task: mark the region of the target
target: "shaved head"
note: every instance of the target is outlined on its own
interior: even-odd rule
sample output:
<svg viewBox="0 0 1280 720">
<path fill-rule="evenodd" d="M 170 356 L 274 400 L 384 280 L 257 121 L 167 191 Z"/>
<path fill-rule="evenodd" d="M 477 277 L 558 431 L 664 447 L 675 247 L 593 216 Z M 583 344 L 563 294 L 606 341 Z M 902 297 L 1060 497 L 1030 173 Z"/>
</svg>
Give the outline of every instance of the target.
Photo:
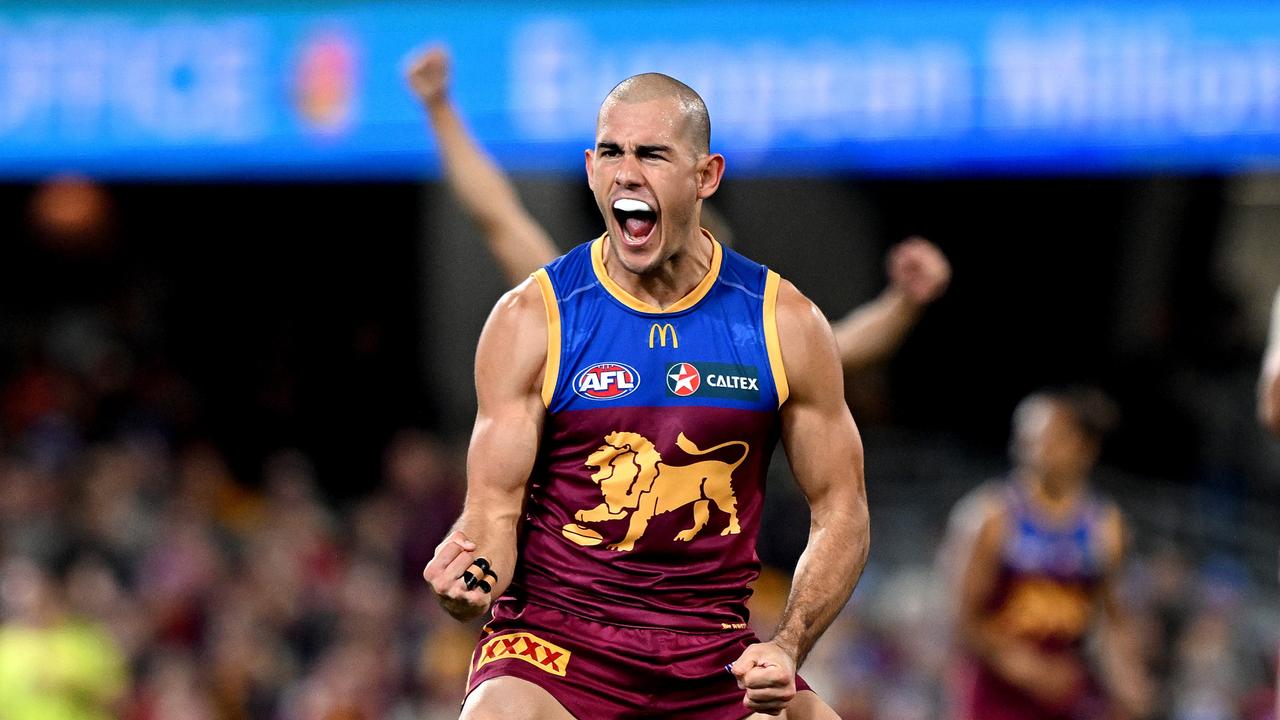
<svg viewBox="0 0 1280 720">
<path fill-rule="evenodd" d="M 678 80 L 661 73 L 644 73 L 627 78 L 613 88 L 602 103 L 597 120 L 597 129 L 606 110 L 620 103 L 640 103 L 658 99 L 674 98 L 684 119 L 686 135 L 697 155 L 709 154 L 710 126 L 709 116 L 705 103 L 696 91 Z"/>
</svg>

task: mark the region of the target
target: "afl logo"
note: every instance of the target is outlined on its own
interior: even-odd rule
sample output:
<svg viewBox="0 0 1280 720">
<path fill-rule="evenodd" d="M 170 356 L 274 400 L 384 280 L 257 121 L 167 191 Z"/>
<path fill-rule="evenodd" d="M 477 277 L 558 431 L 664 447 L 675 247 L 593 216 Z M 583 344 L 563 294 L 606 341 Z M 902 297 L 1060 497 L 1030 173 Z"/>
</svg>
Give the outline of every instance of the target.
<svg viewBox="0 0 1280 720">
<path fill-rule="evenodd" d="M 617 363 L 600 363 L 582 370 L 573 379 L 573 389 L 578 396 L 593 400 L 613 400 L 632 393 L 638 388 L 640 380 L 638 373 L 628 365 Z"/>
<path fill-rule="evenodd" d="M 701 383 L 701 376 L 696 367 L 688 363 L 678 363 L 671 366 L 666 375 L 668 388 L 675 396 L 684 397 L 692 395 L 699 389 Z"/>
</svg>

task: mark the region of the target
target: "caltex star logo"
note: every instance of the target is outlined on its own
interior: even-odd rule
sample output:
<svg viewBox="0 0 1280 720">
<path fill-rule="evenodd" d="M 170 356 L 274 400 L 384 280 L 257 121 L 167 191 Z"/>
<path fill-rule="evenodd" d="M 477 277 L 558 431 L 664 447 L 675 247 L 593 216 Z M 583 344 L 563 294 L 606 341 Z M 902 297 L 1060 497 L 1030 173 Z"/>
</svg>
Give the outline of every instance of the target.
<svg viewBox="0 0 1280 720">
<path fill-rule="evenodd" d="M 701 378 L 698 370 L 692 365 L 688 363 L 679 363 L 672 365 L 666 377 L 669 390 L 676 396 L 685 397 L 692 395 L 697 391 L 701 383 Z"/>
</svg>

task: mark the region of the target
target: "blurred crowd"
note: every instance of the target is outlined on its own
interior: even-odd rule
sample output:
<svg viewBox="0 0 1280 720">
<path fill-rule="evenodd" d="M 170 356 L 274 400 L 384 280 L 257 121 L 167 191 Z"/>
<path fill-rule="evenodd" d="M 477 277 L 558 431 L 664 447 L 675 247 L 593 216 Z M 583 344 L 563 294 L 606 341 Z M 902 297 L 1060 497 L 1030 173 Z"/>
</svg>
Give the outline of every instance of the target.
<svg viewBox="0 0 1280 720">
<path fill-rule="evenodd" d="M 7 303 L 0 390 L 0 718 L 168 720 L 427 720 L 456 717 L 478 625 L 462 626 L 444 615 L 419 574 L 461 506 L 463 448 L 407 426 L 386 438 L 380 476 L 355 497 L 329 499 L 307 452 L 282 446 L 251 477 L 235 471 L 224 446 L 189 430 L 198 392 L 180 372 L 145 354 L 145 303 L 103 302 L 90 280 L 75 293 L 47 289 L 21 308 Z M 1125 576 L 1124 596 L 1136 611 L 1146 660 L 1160 685 L 1160 717 L 1176 720 L 1262 720 L 1272 715 L 1277 639 L 1272 600 L 1230 563 L 1192 559 L 1167 544 L 1136 553 Z M 869 568 L 853 600 L 819 644 L 802 673 L 847 720 L 922 720 L 946 716 L 952 661 L 949 627 L 954 595 L 945 574 L 928 562 L 898 562 L 893 531 L 879 535 Z M 72 179 L 36 196 L 31 222 L 51 250 L 92 277 L 110 220 L 109 205 L 96 187 Z M 756 586 L 752 622 L 766 636 L 783 607 L 790 568 L 767 568 Z M 931 555 L 942 531 L 935 537 L 913 537 L 918 555 Z M 894 510 L 873 508 L 877 528 L 894 527 Z M 778 525 L 765 525 L 763 543 L 779 542 Z"/>
<path fill-rule="evenodd" d="M 0 574 L 0 716 L 22 718 L 226 719 L 335 720 L 455 717 L 477 628 L 454 623 L 436 605 L 419 573 L 459 508 L 462 484 L 460 452 L 417 430 L 405 429 L 389 441 L 378 488 L 338 509 L 323 500 L 306 455 L 283 449 L 265 465 L 256 491 L 231 474 L 217 447 L 197 443 L 177 448 L 153 433 L 124 429 L 111 439 L 86 444 L 84 429 L 53 406 L 23 420 L 6 404 L 4 452 L 0 459 L 0 519 L 4 556 Z M 1138 610 L 1146 659 L 1164 689 L 1162 716 L 1179 720 L 1264 720 L 1271 711 L 1270 679 L 1277 639 L 1247 581 L 1228 567 L 1194 567 L 1172 547 L 1134 559 L 1124 593 Z M 950 654 L 948 620 L 953 592 L 930 565 L 889 565 L 874 559 L 852 603 L 822 640 L 803 672 L 847 720 L 923 720 L 945 716 Z M 786 597 L 788 572 L 768 568 L 757 585 L 752 618 L 758 632 L 769 633 Z M 21 378 L 5 388 L 6 399 L 32 390 Z"/>
</svg>

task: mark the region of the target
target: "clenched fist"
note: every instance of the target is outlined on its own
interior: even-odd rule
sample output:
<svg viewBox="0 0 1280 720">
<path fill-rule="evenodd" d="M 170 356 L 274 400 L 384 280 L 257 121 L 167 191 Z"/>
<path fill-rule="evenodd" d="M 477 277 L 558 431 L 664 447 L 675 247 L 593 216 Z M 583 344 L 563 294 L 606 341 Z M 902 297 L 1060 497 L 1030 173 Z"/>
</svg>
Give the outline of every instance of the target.
<svg viewBox="0 0 1280 720">
<path fill-rule="evenodd" d="M 773 642 L 753 644 L 747 647 L 737 661 L 731 665 L 730 670 L 737 679 L 739 687 L 746 691 L 743 704 L 748 709 L 770 715 L 779 715 L 796 696 L 795 673 L 795 662 L 791 655 Z"/>
<path fill-rule="evenodd" d="M 451 616 L 461 621 L 468 621 L 484 613 L 489 607 L 493 599 L 491 590 L 486 590 L 487 584 L 476 584 L 469 588 L 462 575 L 469 571 L 474 577 L 483 578 L 488 564 L 477 565 L 477 546 L 460 531 L 455 531 L 438 546 L 432 559 L 424 568 L 423 576 L 437 596 L 442 606 Z"/>
<path fill-rule="evenodd" d="M 933 244 L 921 237 L 913 236 L 894 246 L 890 251 L 887 262 L 890 287 L 900 292 L 913 304 L 922 306 L 935 300 L 944 293 L 951 279 L 951 266 L 944 254 Z"/>
<path fill-rule="evenodd" d="M 419 55 L 409 63 L 405 76 L 414 92 L 426 106 L 446 98 L 448 89 L 449 77 L 449 57 L 442 47 L 431 47 Z"/>
</svg>

